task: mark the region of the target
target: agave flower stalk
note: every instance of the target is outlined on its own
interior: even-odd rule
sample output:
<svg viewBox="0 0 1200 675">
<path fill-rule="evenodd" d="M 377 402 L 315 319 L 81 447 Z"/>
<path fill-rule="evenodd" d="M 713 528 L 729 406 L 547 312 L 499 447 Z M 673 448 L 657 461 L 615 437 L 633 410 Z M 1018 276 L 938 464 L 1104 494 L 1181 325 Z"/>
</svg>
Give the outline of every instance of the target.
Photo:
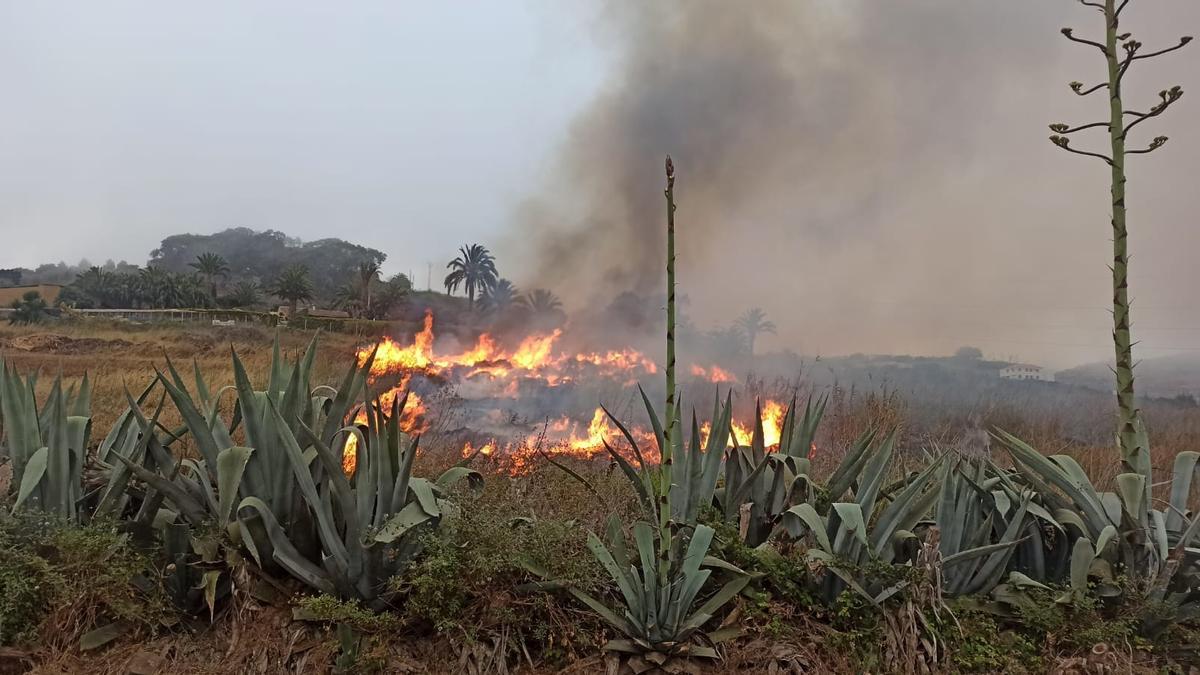
<svg viewBox="0 0 1200 675">
<path fill-rule="evenodd" d="M 1069 85 L 1077 95 L 1085 96 L 1098 91 L 1107 91 L 1109 100 L 1108 120 L 1073 126 L 1061 123 L 1051 124 L 1051 142 L 1066 151 L 1099 159 L 1107 163 L 1111 170 L 1113 261 L 1111 266 L 1113 289 L 1113 334 L 1115 357 L 1116 392 L 1119 415 L 1117 440 L 1126 469 L 1147 475 L 1149 470 L 1149 454 L 1139 413 L 1135 406 L 1130 310 L 1128 291 L 1128 241 L 1126 199 L 1126 160 L 1128 155 L 1151 153 L 1167 142 L 1167 136 L 1157 136 L 1144 149 L 1126 150 L 1129 131 L 1144 121 L 1160 115 L 1183 95 L 1182 89 L 1177 86 L 1159 92 L 1162 101 L 1145 112 L 1124 109 L 1122 97 L 1122 80 L 1135 62 L 1165 54 L 1181 48 L 1193 39 L 1185 35 L 1175 46 L 1146 53 L 1142 52 L 1143 44 L 1120 30 L 1120 16 L 1131 0 L 1114 0 L 1082 1 L 1082 5 L 1094 8 L 1104 16 L 1105 36 L 1103 43 L 1075 36 L 1071 27 L 1061 31 L 1067 39 L 1099 50 L 1106 59 L 1108 80 L 1085 89 L 1083 83 L 1073 82 Z M 1094 128 L 1106 128 L 1109 133 L 1110 155 L 1071 148 L 1069 135 Z"/>
<path fill-rule="evenodd" d="M 665 412 L 667 419 L 661 453 L 661 472 L 659 490 L 659 581 L 664 581 L 668 575 L 670 564 L 671 531 L 670 527 L 671 515 L 670 493 L 672 478 L 673 444 L 678 433 L 675 397 L 675 328 L 676 324 L 675 285 L 675 239 L 674 166 L 669 154 L 665 162 L 667 184 L 665 192 L 667 215 L 667 305 L 666 350 L 666 399 Z"/>
</svg>

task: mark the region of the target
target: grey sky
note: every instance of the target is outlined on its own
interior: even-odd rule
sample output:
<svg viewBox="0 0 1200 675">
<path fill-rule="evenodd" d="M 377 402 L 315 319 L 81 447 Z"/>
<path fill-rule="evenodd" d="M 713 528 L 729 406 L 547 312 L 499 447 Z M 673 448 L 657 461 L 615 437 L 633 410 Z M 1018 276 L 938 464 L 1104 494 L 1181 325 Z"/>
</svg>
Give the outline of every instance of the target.
<svg viewBox="0 0 1200 675">
<path fill-rule="evenodd" d="M 411 271 L 423 287 L 427 260 L 437 273 L 461 242 L 480 241 L 500 251 L 502 272 L 519 283 L 544 283 L 575 300 L 573 285 L 593 284 L 605 263 L 569 282 L 547 275 L 531 238 L 601 213 L 606 188 L 641 184 L 610 175 L 611 153 L 587 154 L 627 137 L 617 123 L 602 121 L 604 102 L 638 95 L 639 67 L 703 56 L 712 78 L 741 76 L 721 69 L 720 50 L 652 22 L 677 19 L 654 3 L 477 2 L 473 3 L 145 2 L 58 3 L 0 0 L 0 235 L 0 267 L 79 258 L 143 260 L 163 235 L 239 226 L 278 229 L 306 240 L 335 235 L 386 251 L 389 271 Z M 797 0 L 756 4 L 758 22 L 724 32 L 739 3 L 710 3 L 697 39 L 755 40 L 765 24 L 785 47 L 791 31 L 822 44 L 827 67 L 793 81 L 801 87 L 795 118 L 819 120 L 822 143 L 778 133 L 762 144 L 785 155 L 758 191 L 737 182 L 741 163 L 714 172 L 680 162 L 681 222 L 719 211 L 723 225 L 706 247 L 693 242 L 680 277 L 699 321 L 720 322 L 752 305 L 762 306 L 781 328 L 761 345 L 827 354 L 861 351 L 948 352 L 968 342 L 988 352 L 1062 365 L 1108 357 L 1109 245 L 1106 168 L 1050 147 L 1046 123 L 1099 120 L 1103 101 L 1074 98 L 1064 83 L 1102 76 L 1098 55 L 1057 35 L 1061 25 L 1094 35 L 1099 18 L 1073 0 Z M 1168 147 L 1133 162 L 1130 172 L 1134 326 L 1142 357 L 1200 351 L 1200 318 L 1196 176 L 1200 168 L 1200 47 L 1194 45 L 1130 75 L 1129 105 L 1146 107 L 1162 87 L 1181 83 L 1190 94 L 1148 132 L 1172 137 Z M 1125 22 L 1147 45 L 1173 44 L 1180 34 L 1200 34 L 1200 6 L 1189 0 L 1135 0 Z M 658 147 L 639 136 L 622 160 L 652 161 L 655 177 L 665 151 L 702 157 L 728 133 L 741 134 L 736 105 L 712 134 L 671 138 L 689 147 Z M 530 206 L 555 202 L 587 211 L 529 230 Z M 781 73 L 805 67 L 813 56 L 784 49 Z M 793 133 L 786 108 L 760 116 L 749 116 Z M 680 87 L 701 92 L 697 106 L 713 105 L 722 88 Z M 860 103 L 830 119 L 823 101 Z M 597 247 L 596 258 L 620 256 Z"/>
<path fill-rule="evenodd" d="M 40 234 L 4 242 L 0 266 L 59 260 L 122 258 L 141 263 L 164 235 L 186 231 L 209 232 L 232 226 L 278 229 L 306 240 L 336 235 L 387 251 L 390 271 L 414 271 L 424 284 L 426 260 L 442 261 L 464 239 L 489 239 L 506 221 L 512 203 L 529 190 L 548 151 L 560 141 L 563 125 L 601 78 L 602 58 L 588 43 L 587 16 L 555 13 L 549 3 L 316 2 L 159 2 L 34 3 L 4 0 L 0 5 L 0 80 L 6 93 L 0 115 L 0 230 Z"/>
</svg>

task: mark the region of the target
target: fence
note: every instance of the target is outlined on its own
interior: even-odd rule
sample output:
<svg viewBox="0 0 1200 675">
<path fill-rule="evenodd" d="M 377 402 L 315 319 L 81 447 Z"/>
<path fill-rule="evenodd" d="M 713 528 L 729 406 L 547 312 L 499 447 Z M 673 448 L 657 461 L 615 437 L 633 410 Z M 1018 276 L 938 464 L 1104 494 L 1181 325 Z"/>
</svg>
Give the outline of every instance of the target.
<svg viewBox="0 0 1200 675">
<path fill-rule="evenodd" d="M 278 326 L 288 326 L 301 329 L 316 329 L 372 337 L 386 335 L 394 325 L 393 322 L 363 319 L 324 317 L 310 317 L 302 312 L 290 320 L 274 312 L 261 312 L 237 309 L 77 309 L 63 307 L 47 311 L 52 315 L 57 314 L 61 319 L 126 321 L 139 324 L 172 322 L 177 323 L 200 323 L 210 325 L 254 324 L 273 327 Z M 12 309 L 0 308 L 0 317 L 5 317 Z"/>
</svg>

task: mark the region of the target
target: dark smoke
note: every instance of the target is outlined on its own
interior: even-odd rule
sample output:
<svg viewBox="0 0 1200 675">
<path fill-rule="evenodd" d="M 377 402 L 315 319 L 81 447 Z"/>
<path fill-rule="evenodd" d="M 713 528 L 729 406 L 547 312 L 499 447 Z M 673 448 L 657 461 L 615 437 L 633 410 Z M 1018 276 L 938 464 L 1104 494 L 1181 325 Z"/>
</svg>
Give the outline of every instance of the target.
<svg viewBox="0 0 1200 675">
<path fill-rule="evenodd" d="M 748 234 L 765 243 L 768 230 L 813 246 L 836 246 L 838 241 L 863 236 L 870 214 L 880 207 L 879 191 L 905 190 L 915 178 L 907 171 L 928 156 L 952 153 L 967 139 L 970 107 L 986 105 L 970 82 L 991 79 L 985 42 L 1034 24 L 1030 13 L 1014 12 L 995 2 L 875 2 L 855 10 L 834 8 L 840 3 L 794 2 L 626 3 L 608 13 L 606 28 L 624 52 L 618 76 L 574 124 L 552 186 L 522 214 L 523 240 L 534 242 L 538 282 L 579 300 L 594 292 L 658 290 L 663 274 L 663 154 L 673 153 L 680 172 L 680 257 L 738 268 L 740 261 L 721 257 L 725 245 Z M 965 74 L 957 83 L 930 76 L 929 68 L 952 68 Z"/>
<path fill-rule="evenodd" d="M 979 325 L 982 315 L 943 320 L 939 307 L 1021 307 L 1017 291 L 1042 299 L 1039 288 L 1004 288 L 995 277 L 1022 271 L 988 264 L 1015 251 L 1051 262 L 1068 256 L 1053 246 L 1079 242 L 1062 233 L 1030 242 L 1012 223 L 1058 219 L 1068 199 L 1055 202 L 1035 176 L 1040 165 L 1069 177 L 1077 199 L 1098 204 L 1067 232 L 1096 235 L 1074 253 L 1095 261 L 1069 280 L 1061 304 L 1104 307 L 1103 175 L 1048 148 L 1045 125 L 1071 104 L 1064 82 L 1099 70 L 1091 60 L 1062 64 L 1061 22 L 1097 29 L 1093 16 L 1073 2 L 974 0 L 835 0 L 733 2 L 710 0 L 669 3 L 625 2 L 607 8 L 599 31 L 621 54 L 612 79 L 575 120 L 549 183 L 516 214 L 517 232 L 504 253 L 527 261 L 522 285 L 552 288 L 574 309 L 604 307 L 623 291 L 660 297 L 663 280 L 663 155 L 672 154 L 677 170 L 680 283 L 697 322 L 724 323 L 747 307 L 762 305 L 780 326 L 779 342 L 811 350 L 949 351 L 975 336 L 996 337 L 999 333 Z M 1103 332 L 1071 341 L 1104 344 Z M 1017 312 L 1026 323 L 1044 321 L 1044 315 Z M 1005 351 L 1004 342 L 981 345 L 992 353 Z M 1087 318 L 1102 329 L 1103 315 Z"/>
</svg>

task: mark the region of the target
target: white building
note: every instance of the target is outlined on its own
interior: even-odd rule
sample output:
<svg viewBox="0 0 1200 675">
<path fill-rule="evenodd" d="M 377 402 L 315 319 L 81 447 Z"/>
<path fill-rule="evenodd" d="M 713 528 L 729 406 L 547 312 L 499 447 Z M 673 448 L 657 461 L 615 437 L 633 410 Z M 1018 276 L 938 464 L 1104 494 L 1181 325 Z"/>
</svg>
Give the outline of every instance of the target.
<svg viewBox="0 0 1200 675">
<path fill-rule="evenodd" d="M 1004 379 L 1019 380 L 1033 380 L 1049 382 L 1054 382 L 1054 377 L 1053 373 L 1039 366 L 1030 364 L 1018 364 L 1009 365 L 1000 370 L 1000 377 Z"/>
</svg>

